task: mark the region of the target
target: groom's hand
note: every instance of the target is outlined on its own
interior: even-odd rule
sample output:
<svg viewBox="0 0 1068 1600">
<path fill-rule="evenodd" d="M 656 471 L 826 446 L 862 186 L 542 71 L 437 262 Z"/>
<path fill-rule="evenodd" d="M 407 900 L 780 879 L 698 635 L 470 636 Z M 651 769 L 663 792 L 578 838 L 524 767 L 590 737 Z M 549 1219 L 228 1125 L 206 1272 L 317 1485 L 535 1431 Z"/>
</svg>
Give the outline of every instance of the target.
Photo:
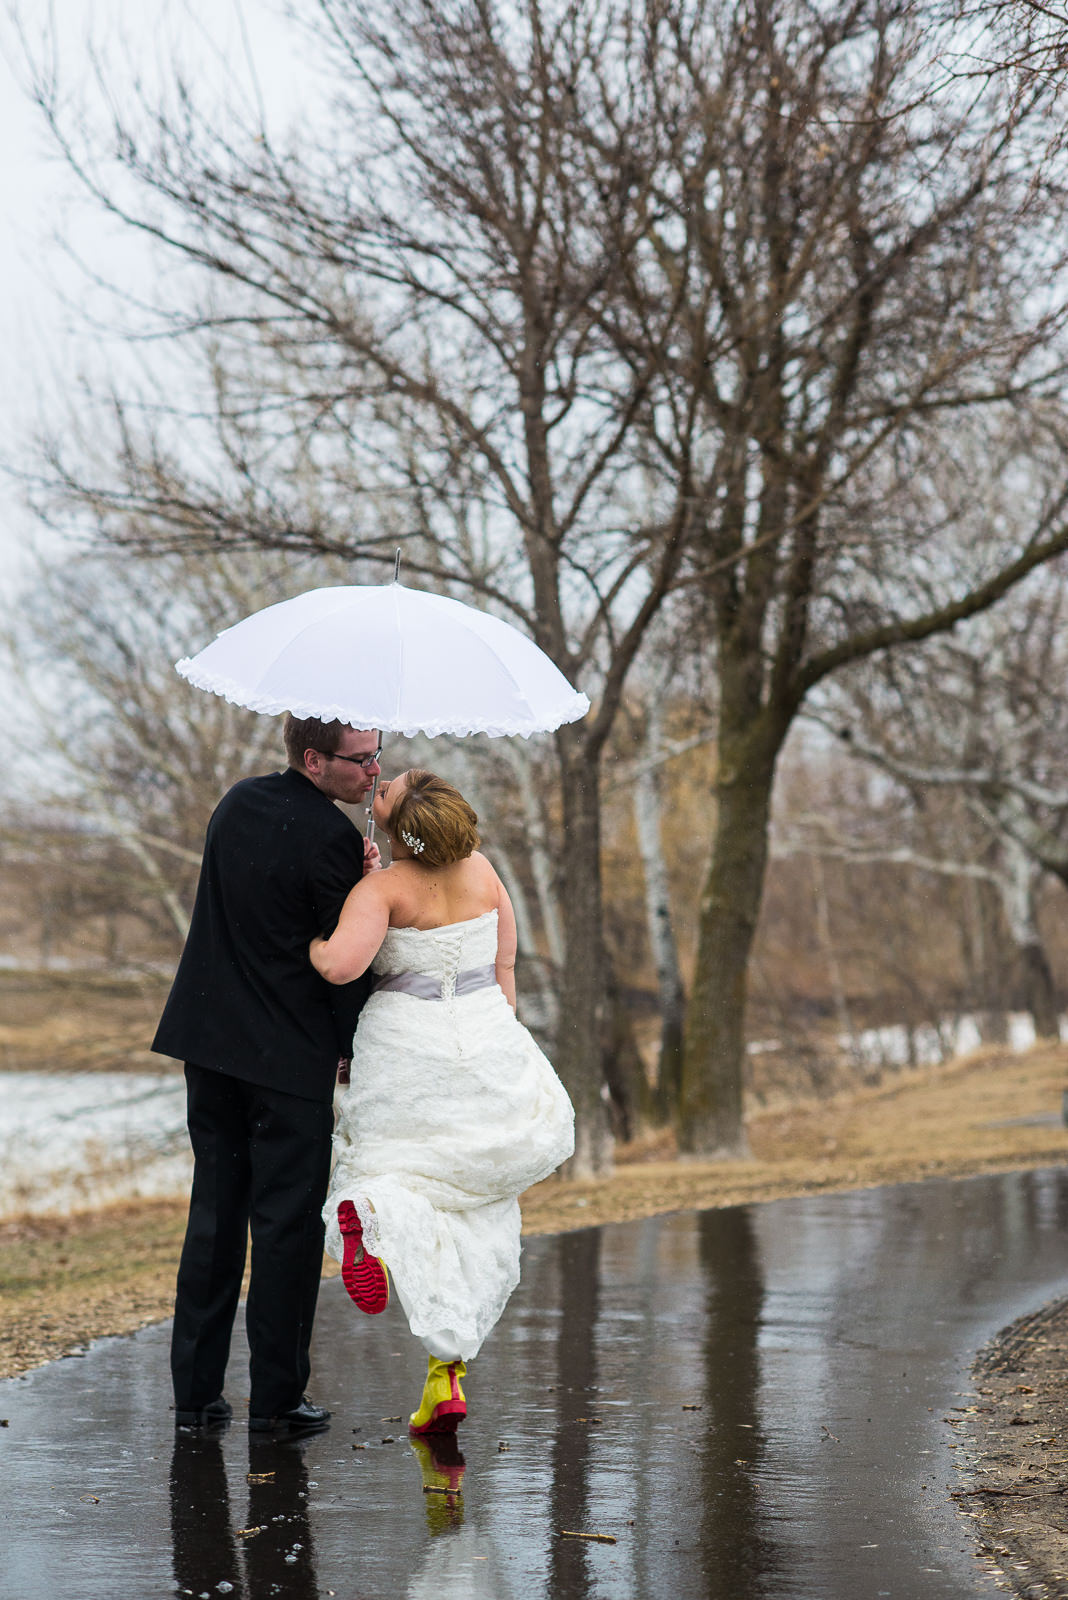
<svg viewBox="0 0 1068 1600">
<path fill-rule="evenodd" d="M 346 1085 L 350 1083 L 351 1077 L 351 1058 L 339 1058 L 337 1069 L 337 1082 L 341 1085 Z"/>
<path fill-rule="evenodd" d="M 382 869 L 382 858 L 378 845 L 364 838 L 364 874 Z"/>
</svg>

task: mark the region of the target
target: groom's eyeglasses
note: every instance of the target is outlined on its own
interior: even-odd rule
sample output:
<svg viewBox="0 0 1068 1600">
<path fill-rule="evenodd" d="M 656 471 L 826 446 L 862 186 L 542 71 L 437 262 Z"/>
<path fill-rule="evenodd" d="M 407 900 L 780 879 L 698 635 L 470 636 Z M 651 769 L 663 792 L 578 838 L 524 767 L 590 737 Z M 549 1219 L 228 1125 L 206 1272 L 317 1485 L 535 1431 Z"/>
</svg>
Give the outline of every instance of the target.
<svg viewBox="0 0 1068 1600">
<path fill-rule="evenodd" d="M 378 747 L 374 752 L 361 756 L 349 756 L 334 752 L 319 752 L 327 758 L 341 760 L 358 766 L 365 770 L 377 762 L 382 752 L 382 747 Z"/>
</svg>

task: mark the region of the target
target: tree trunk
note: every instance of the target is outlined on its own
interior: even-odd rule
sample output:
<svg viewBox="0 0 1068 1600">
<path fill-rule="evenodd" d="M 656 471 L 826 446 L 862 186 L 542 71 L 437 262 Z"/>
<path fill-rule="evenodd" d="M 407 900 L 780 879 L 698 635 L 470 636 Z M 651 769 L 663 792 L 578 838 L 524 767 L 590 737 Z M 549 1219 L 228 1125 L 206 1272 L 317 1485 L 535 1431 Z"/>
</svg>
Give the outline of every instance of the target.
<svg viewBox="0 0 1068 1600">
<path fill-rule="evenodd" d="M 702 1481 L 716 1486 L 715 1493 L 703 1496 L 702 1526 L 706 1548 L 718 1553 L 705 1572 L 705 1600 L 735 1600 L 754 1593 L 754 1574 L 766 1570 L 766 1537 L 759 1492 L 761 1462 L 768 1448 L 767 1429 L 760 1402 L 762 1367 L 761 1332 L 766 1295 L 760 1240 L 750 1207 L 706 1211 L 697 1217 L 699 1260 L 704 1280 L 705 1298 L 703 1356 L 706 1425 L 695 1444 Z M 726 1370 L 732 1375 L 729 1385 L 722 1381 Z"/>
<path fill-rule="evenodd" d="M 830 909 L 823 863 L 819 856 L 813 854 L 811 861 L 815 907 L 816 932 L 824 954 L 839 1033 L 839 1051 L 847 1052 L 852 1066 L 857 1069 L 863 1064 L 852 1019 L 830 923 Z"/>
<path fill-rule="evenodd" d="M 517 981 L 520 971 L 523 975 L 525 992 L 521 1017 L 529 1028 L 532 1024 L 549 1038 L 554 1037 L 558 1026 L 557 968 L 550 965 L 540 956 L 526 892 L 521 878 L 514 866 L 510 853 L 495 843 L 493 853 L 497 869 L 511 901 L 516 920 L 518 947 Z"/>
<path fill-rule="evenodd" d="M 702 899 L 696 965 L 686 1022 L 679 1129 L 679 1151 L 704 1158 L 737 1157 L 749 1153 L 743 1123 L 747 969 L 759 913 L 767 865 L 769 816 L 776 761 L 781 739 L 766 714 L 740 734 L 721 734 L 716 789 L 717 815 L 711 864 Z"/>
<path fill-rule="evenodd" d="M 1033 1020 L 1036 1038 L 1059 1038 L 1059 1021 L 1052 975 L 1038 926 L 1035 893 L 1041 871 L 1024 848 L 1014 840 L 1005 845 L 1007 876 L 1003 889 L 1003 902 L 1016 955 L 1026 1006 Z"/>
<path fill-rule="evenodd" d="M 523 815 L 526 842 L 529 848 L 529 863 L 536 893 L 541 922 L 550 964 L 560 968 L 563 962 L 563 937 L 560 925 L 556 887 L 553 882 L 553 849 L 551 840 L 547 838 L 544 815 L 531 760 L 519 740 L 505 740 L 503 754 L 515 778 Z"/>
<path fill-rule="evenodd" d="M 659 1125 L 673 1120 L 678 1110 L 681 1085 L 685 997 L 671 912 L 672 906 L 668 872 L 663 850 L 661 788 L 654 765 L 661 754 L 661 722 L 658 702 L 654 702 L 649 714 L 646 744 L 650 767 L 649 780 L 636 786 L 633 792 L 634 816 L 643 871 L 648 932 L 656 969 L 661 1026 L 656 1091 L 651 1109 Z"/>
<path fill-rule="evenodd" d="M 648 1125 L 653 1116 L 653 1095 L 646 1077 L 644 1064 L 635 1036 L 634 1027 L 610 958 L 606 958 L 606 988 L 607 1002 L 606 1033 L 602 1043 L 602 1070 L 609 1097 L 609 1110 L 614 1140 L 625 1142 L 633 1139 L 643 1125 Z"/>
<path fill-rule="evenodd" d="M 560 899 L 565 953 L 562 977 L 555 1065 L 573 1103 L 576 1115 L 576 1150 L 568 1174 L 586 1176 L 609 1171 L 612 1163 L 612 1140 L 604 1097 L 601 1048 L 607 1025 L 606 959 L 604 950 L 600 858 L 600 815 L 597 759 L 585 748 L 581 734 L 569 725 L 556 734 L 562 789 L 562 834 L 559 862 L 562 891 Z"/>
<path fill-rule="evenodd" d="M 560 1313 L 556 1345 L 556 1383 L 551 1390 L 553 1411 L 552 1444 L 545 1452 L 548 1466 L 548 1495 L 552 1526 L 586 1525 L 591 1499 L 591 1477 L 596 1468 L 595 1430 L 587 1425 L 576 1427 L 575 1416 L 590 1409 L 587 1397 L 595 1391 L 598 1375 L 598 1328 L 601 1306 L 601 1265 L 602 1237 L 600 1229 L 588 1228 L 559 1235 L 554 1243 L 558 1267 Z M 548 1563 L 548 1594 L 559 1596 L 584 1595 L 590 1593 L 588 1559 L 581 1539 L 552 1538 Z M 440 1591 L 444 1596 L 452 1586 L 445 1583 Z"/>
<path fill-rule="evenodd" d="M 1032 1017 L 1037 1038 L 1057 1040 L 1060 1036 L 1058 1011 L 1052 975 L 1046 953 L 1040 941 L 1020 948 L 1019 956 L 1025 1004 Z"/>
</svg>

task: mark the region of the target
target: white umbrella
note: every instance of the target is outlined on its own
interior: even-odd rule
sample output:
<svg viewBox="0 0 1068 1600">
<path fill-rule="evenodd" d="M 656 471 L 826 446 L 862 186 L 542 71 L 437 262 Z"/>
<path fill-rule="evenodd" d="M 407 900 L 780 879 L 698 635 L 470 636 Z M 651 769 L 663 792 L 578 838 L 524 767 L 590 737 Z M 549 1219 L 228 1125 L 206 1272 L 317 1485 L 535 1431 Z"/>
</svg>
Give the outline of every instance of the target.
<svg viewBox="0 0 1068 1600">
<path fill-rule="evenodd" d="M 228 629 L 195 656 L 177 662 L 177 671 L 193 685 L 257 712 L 342 721 L 352 726 L 413 735 L 524 735 L 550 730 L 585 716 L 590 704 L 536 645 L 510 624 L 455 600 L 408 588 L 396 581 L 387 585 L 330 587 L 313 590 L 255 613 Z"/>
</svg>

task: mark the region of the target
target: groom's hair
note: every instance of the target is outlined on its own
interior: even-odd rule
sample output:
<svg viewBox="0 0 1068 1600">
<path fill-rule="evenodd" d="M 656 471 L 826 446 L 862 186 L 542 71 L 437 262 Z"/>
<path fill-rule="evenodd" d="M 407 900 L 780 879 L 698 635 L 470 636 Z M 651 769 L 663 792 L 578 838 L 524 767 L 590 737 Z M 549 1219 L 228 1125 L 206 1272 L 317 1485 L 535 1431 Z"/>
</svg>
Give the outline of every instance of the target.
<svg viewBox="0 0 1068 1600">
<path fill-rule="evenodd" d="M 414 849 L 409 840 L 416 839 L 420 845 L 414 855 L 419 864 L 431 867 L 438 867 L 468 858 L 480 843 L 477 815 L 458 790 L 441 778 L 426 769 L 410 769 L 406 775 L 406 790 L 390 811 L 389 833 Z"/>
<path fill-rule="evenodd" d="M 304 771 L 304 752 L 308 749 L 314 749 L 326 754 L 336 753 L 347 724 L 336 720 L 325 723 L 316 718 L 297 719 L 290 713 L 286 713 L 283 735 L 289 767 Z"/>
</svg>

